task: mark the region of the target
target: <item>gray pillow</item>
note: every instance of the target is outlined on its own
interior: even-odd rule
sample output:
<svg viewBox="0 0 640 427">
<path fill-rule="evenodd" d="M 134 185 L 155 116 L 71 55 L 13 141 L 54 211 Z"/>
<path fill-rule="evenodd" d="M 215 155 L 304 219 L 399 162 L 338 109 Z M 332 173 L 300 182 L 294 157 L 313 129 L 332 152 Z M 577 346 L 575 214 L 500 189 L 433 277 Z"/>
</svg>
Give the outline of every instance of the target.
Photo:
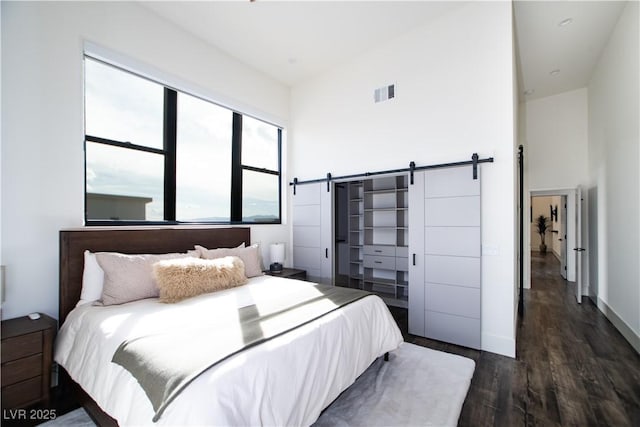
<svg viewBox="0 0 640 427">
<path fill-rule="evenodd" d="M 238 257 L 243 261 L 245 269 L 245 273 L 248 278 L 262 275 L 262 262 L 260 249 L 258 243 L 250 246 L 242 248 L 226 248 L 208 249 L 196 244 L 195 249 L 199 251 L 200 257 L 204 259 L 215 259 L 228 256 L 234 256 Z"/>
<path fill-rule="evenodd" d="M 132 255 L 108 252 L 100 252 L 95 254 L 98 263 L 104 272 L 104 284 L 102 292 L 102 297 L 98 304 L 105 305 L 115 305 L 147 298 L 159 297 L 159 290 L 153 274 L 153 264 L 159 261 L 180 258 L 189 257 L 186 253 L 176 253 L 156 255 L 152 254 L 144 254 Z"/>
</svg>

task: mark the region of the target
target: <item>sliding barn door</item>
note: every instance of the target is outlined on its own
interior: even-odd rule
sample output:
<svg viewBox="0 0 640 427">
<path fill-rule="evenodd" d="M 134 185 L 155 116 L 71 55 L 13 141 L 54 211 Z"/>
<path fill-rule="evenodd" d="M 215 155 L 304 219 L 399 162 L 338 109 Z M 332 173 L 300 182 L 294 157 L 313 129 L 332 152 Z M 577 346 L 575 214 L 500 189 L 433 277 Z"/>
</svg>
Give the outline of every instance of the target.
<svg viewBox="0 0 640 427">
<path fill-rule="evenodd" d="M 409 219 L 409 284 L 408 307 L 408 332 L 413 335 L 426 336 L 425 329 L 425 280 L 424 276 L 425 272 L 424 242 L 425 236 L 425 215 L 424 211 L 425 205 L 425 192 L 424 187 L 425 181 L 425 172 L 415 172 L 413 179 L 409 181 L 408 192 L 409 207 L 408 211 Z"/>
<path fill-rule="evenodd" d="M 333 275 L 332 215 L 333 185 L 327 190 L 327 183 L 315 183 L 296 186 L 295 191 L 292 195 L 293 263 L 294 268 L 305 269 L 309 279 L 320 283 L 331 284 Z"/>
<path fill-rule="evenodd" d="M 472 166 L 428 170 L 414 175 L 414 186 L 409 185 L 410 203 L 410 252 L 411 256 L 409 294 L 409 332 L 415 334 L 442 341 L 479 349 L 481 345 L 480 311 L 481 307 L 481 269 L 480 198 L 480 178 L 474 179 Z"/>
</svg>

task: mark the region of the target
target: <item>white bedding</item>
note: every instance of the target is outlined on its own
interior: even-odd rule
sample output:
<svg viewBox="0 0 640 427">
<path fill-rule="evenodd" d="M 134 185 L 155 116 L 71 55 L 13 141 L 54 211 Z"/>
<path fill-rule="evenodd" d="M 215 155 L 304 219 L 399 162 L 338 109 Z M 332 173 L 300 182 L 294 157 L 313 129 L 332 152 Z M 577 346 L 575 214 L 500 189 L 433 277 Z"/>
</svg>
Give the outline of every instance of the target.
<svg viewBox="0 0 640 427">
<path fill-rule="evenodd" d="M 172 328 L 184 329 L 198 322 L 198 316 L 232 310 L 252 304 L 260 296 L 272 298 L 292 287 L 314 286 L 307 282 L 268 276 L 252 278 L 247 285 L 189 299 L 176 304 L 163 304 L 152 298 L 116 306 L 98 307 L 87 305 L 79 306 L 70 313 L 58 334 L 54 358 L 96 402 L 121 425 L 243 425 L 302 426 L 312 424 L 324 409 L 378 357 L 397 348 L 403 341 L 400 331 L 382 300 L 376 296 L 369 296 L 350 304 L 298 329 L 241 353 L 207 371 L 199 377 L 171 403 L 157 423 L 152 423 L 154 411 L 144 392 L 129 372 L 110 361 L 116 349 L 125 340 Z"/>
</svg>

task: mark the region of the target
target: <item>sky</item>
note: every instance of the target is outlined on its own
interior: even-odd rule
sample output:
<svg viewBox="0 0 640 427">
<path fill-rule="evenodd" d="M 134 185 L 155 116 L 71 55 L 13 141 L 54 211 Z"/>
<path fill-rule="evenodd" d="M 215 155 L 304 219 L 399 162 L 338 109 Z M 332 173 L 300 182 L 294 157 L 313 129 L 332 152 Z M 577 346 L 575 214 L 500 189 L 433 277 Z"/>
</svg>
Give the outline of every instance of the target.
<svg viewBox="0 0 640 427">
<path fill-rule="evenodd" d="M 228 220 L 230 215 L 232 111 L 191 95 L 179 92 L 178 97 L 176 173 L 176 216 L 178 221 L 189 221 L 209 219 Z M 85 58 L 85 128 L 88 135 L 162 149 L 164 89 L 161 85 L 93 60 Z M 164 159 L 163 155 L 87 142 L 86 186 L 89 193 L 150 197 L 154 200 L 146 205 L 146 220 L 163 220 L 163 179 Z M 242 164 L 250 166 L 278 170 L 277 127 L 247 116 L 243 116 L 243 143 Z M 243 216 L 266 215 L 278 215 L 278 181 L 276 176 L 244 171 Z"/>
</svg>

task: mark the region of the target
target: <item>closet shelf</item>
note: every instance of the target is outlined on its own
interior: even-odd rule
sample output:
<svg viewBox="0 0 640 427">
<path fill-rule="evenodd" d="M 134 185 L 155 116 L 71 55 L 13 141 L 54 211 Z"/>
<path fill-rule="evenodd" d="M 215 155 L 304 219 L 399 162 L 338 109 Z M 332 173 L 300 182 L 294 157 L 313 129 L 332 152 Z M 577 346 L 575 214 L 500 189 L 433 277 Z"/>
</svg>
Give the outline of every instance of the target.
<svg viewBox="0 0 640 427">
<path fill-rule="evenodd" d="M 394 286 L 396 285 L 396 281 L 392 279 L 378 278 L 380 277 L 370 276 L 365 276 L 363 280 L 367 283 L 374 284 L 389 286 Z"/>
<path fill-rule="evenodd" d="M 403 208 L 391 207 L 387 207 L 383 208 L 365 208 L 364 211 L 367 212 L 391 212 L 396 211 Z"/>
<path fill-rule="evenodd" d="M 366 195 L 387 194 L 391 194 L 396 192 L 396 189 L 382 189 L 378 190 L 365 190 L 364 193 Z"/>
</svg>

